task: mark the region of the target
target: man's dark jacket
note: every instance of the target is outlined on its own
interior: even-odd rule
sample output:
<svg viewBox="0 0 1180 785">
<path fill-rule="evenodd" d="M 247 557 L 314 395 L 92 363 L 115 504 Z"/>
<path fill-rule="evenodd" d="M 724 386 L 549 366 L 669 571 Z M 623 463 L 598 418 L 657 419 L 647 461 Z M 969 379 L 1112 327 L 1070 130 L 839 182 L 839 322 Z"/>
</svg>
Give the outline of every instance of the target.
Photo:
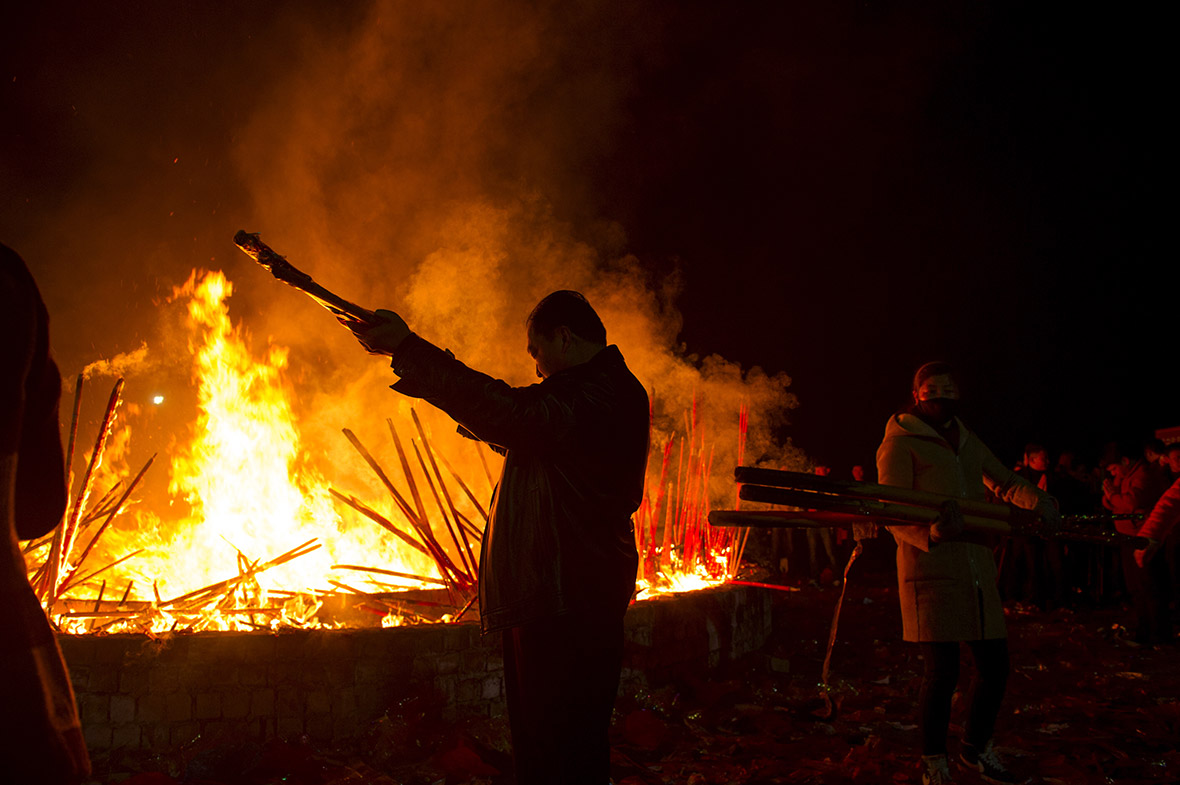
<svg viewBox="0 0 1180 785">
<path fill-rule="evenodd" d="M 479 586 L 482 627 L 486 633 L 566 613 L 623 613 L 633 593 L 638 560 L 631 519 L 642 498 L 649 438 L 649 404 L 645 389 L 628 369 L 620 352 L 613 344 L 598 352 L 590 361 L 553 374 L 538 384 L 518 388 L 471 369 L 413 333 L 396 349 L 391 366 L 400 379 L 392 389 L 436 405 L 481 440 L 508 450 L 482 543 Z"/>
</svg>

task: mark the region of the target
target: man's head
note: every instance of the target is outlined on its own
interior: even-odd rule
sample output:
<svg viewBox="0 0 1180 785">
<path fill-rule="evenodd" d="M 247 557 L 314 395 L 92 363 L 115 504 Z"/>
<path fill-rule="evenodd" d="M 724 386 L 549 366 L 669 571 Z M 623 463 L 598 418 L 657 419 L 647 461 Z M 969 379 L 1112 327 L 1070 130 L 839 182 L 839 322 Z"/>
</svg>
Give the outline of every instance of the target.
<svg viewBox="0 0 1180 785">
<path fill-rule="evenodd" d="M 586 362 L 606 346 L 606 332 L 600 318 L 583 295 L 572 290 L 559 290 L 548 295 L 540 301 L 530 314 L 526 322 L 529 354 L 535 359 L 537 376 L 544 379 L 560 371 Z"/>
<path fill-rule="evenodd" d="M 854 465 L 851 471 L 853 479 L 858 482 L 864 482 L 866 475 L 865 469 L 863 465 Z"/>
<path fill-rule="evenodd" d="M 1180 474 L 1180 442 L 1177 442 L 1167 446 L 1166 464 L 1172 473 Z"/>
<path fill-rule="evenodd" d="M 1166 452 L 1167 448 L 1163 441 L 1157 438 L 1153 438 L 1146 441 L 1143 449 L 1145 458 L 1149 463 L 1163 465 L 1166 461 Z"/>
<path fill-rule="evenodd" d="M 920 367 L 914 375 L 912 393 L 916 411 L 923 416 L 941 424 L 950 422 L 957 412 L 957 406 L 960 394 L 956 371 L 946 362 L 929 362 Z"/>
<path fill-rule="evenodd" d="M 1049 465 L 1048 456 L 1046 448 L 1041 444 L 1031 443 L 1026 446 L 1024 454 L 1024 464 L 1029 468 L 1035 471 L 1042 472 L 1048 471 Z"/>
</svg>

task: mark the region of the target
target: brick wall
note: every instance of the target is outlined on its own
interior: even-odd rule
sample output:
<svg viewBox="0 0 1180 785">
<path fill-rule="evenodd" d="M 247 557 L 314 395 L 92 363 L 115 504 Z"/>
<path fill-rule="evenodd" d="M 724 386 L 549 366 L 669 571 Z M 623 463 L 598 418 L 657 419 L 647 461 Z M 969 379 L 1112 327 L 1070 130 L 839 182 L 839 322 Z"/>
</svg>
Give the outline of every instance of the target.
<svg viewBox="0 0 1180 785">
<path fill-rule="evenodd" d="M 499 714 L 504 711 L 503 665 L 497 635 L 482 637 L 476 623 L 374 629 L 192 634 L 153 640 L 139 635 L 59 636 L 73 682 L 88 746 L 95 750 L 117 747 L 172 749 L 198 736 L 247 735 L 260 739 L 305 734 L 317 742 L 352 737 L 407 695 L 428 691 L 445 704 L 448 715 Z M 770 632 L 770 602 L 762 589 L 724 587 L 637 603 L 627 613 L 623 687 L 661 683 L 700 674 L 759 648 Z"/>
</svg>

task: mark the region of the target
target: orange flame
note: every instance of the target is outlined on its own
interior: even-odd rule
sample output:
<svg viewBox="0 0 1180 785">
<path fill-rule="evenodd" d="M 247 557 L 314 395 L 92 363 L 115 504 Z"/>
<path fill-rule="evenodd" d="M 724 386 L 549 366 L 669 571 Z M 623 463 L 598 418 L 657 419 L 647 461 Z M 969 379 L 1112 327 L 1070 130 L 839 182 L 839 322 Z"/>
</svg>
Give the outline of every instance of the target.
<svg viewBox="0 0 1180 785">
<path fill-rule="evenodd" d="M 175 501 L 185 501 L 189 512 L 165 523 L 152 511 L 135 511 L 135 526 L 111 531 L 102 545 L 112 562 L 121 553 L 143 551 L 104 576 L 114 586 L 129 585 L 124 599 L 148 600 L 152 630 L 168 630 L 185 614 L 186 629 L 229 629 L 318 624 L 314 616 L 324 596 L 342 589 L 358 600 L 392 587 L 450 586 L 456 606 L 467 598 L 475 565 L 461 569 L 463 580 L 455 582 L 455 565 L 466 565 L 472 552 L 467 532 L 484 511 L 461 477 L 488 473 L 471 462 L 458 473 L 438 454 L 466 495 L 435 494 L 442 523 L 433 528 L 393 424 L 390 428 L 410 492 L 398 492 L 353 435 L 348 434 L 394 497 L 383 504 L 336 493 L 347 504 L 337 505 L 327 479 L 303 444 L 286 379 L 288 349 L 273 344 L 258 358 L 249 351 L 249 337 L 231 321 L 227 301 L 234 289 L 222 272 L 193 273 L 171 299 L 187 299 L 187 323 L 199 412 L 189 439 L 172 457 L 169 491 Z M 728 530 L 718 535 L 707 528 L 712 451 L 706 444 L 695 408 L 686 418 L 675 478 L 668 477 L 674 436 L 664 444 L 659 476 L 636 516 L 637 544 L 641 553 L 640 598 L 716 585 L 734 576 L 742 543 Z M 356 589 L 357 572 L 333 573 L 334 565 L 367 565 L 381 570 L 380 580 Z M 76 632 L 94 629 L 93 616 L 75 613 L 57 617 L 64 629 Z M 413 425 L 440 485 L 444 479 L 420 421 Z M 385 626 L 405 623 L 404 609 L 386 604 Z M 435 485 L 425 459 L 420 459 L 424 488 Z M 451 532 L 453 547 L 446 547 L 428 531 Z M 400 525 L 407 536 L 390 537 Z M 410 548 L 416 535 L 425 547 Z M 440 575 L 439 563 L 447 564 L 448 575 Z M 88 583 L 101 600 L 103 589 Z"/>
</svg>

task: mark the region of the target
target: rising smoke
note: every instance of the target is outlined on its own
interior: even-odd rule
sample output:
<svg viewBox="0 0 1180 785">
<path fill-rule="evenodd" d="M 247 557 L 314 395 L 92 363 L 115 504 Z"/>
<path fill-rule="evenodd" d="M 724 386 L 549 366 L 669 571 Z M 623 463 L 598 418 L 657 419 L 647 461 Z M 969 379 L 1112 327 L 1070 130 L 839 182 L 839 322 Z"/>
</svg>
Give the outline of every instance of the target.
<svg viewBox="0 0 1180 785">
<path fill-rule="evenodd" d="M 524 351 L 524 318 L 538 298 L 559 287 L 586 293 L 655 402 L 657 444 L 683 426 L 694 401 L 715 452 L 715 496 L 731 500 L 739 405 L 751 406 L 748 461 L 800 468 L 805 458 L 775 435 L 793 401 L 787 377 L 740 367 L 719 357 L 698 358 L 677 340 L 683 317 L 675 307 L 681 282 L 676 272 L 628 255 L 624 230 L 588 199 L 606 151 L 625 133 L 632 75 L 659 64 L 665 21 L 624 4 L 407 3 L 385 0 L 332 16 L 318 3 L 293 3 L 255 18 L 189 7 L 172 19 L 158 16 L 156 48 L 143 49 L 132 26 L 110 21 L 111 62 L 90 68 L 71 100 L 94 155 L 70 177 L 43 228 L 20 237 L 47 294 L 65 374 L 147 342 L 152 361 L 175 366 L 172 375 L 155 366 L 149 387 L 168 386 L 182 403 L 188 351 L 177 313 L 163 299 L 197 267 L 225 270 L 237 288 L 229 308 L 260 347 L 265 340 L 291 347 L 289 376 L 309 453 L 337 467 L 356 464 L 339 428 L 380 438 L 384 418 L 408 405 L 385 387 L 394 379 L 382 362 L 364 354 L 325 312 L 269 277 L 229 246 L 235 229 L 253 230 L 321 283 L 364 306 L 400 309 L 413 329 L 474 367 L 518 385 L 533 382 L 533 364 Z M 188 416 L 163 426 L 164 413 L 151 413 L 158 421 L 138 449 L 146 455 L 183 440 Z M 43 260 L 73 259 L 70 270 Z"/>
</svg>

